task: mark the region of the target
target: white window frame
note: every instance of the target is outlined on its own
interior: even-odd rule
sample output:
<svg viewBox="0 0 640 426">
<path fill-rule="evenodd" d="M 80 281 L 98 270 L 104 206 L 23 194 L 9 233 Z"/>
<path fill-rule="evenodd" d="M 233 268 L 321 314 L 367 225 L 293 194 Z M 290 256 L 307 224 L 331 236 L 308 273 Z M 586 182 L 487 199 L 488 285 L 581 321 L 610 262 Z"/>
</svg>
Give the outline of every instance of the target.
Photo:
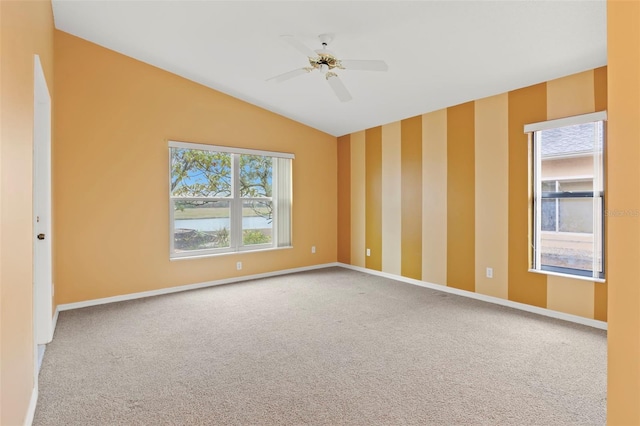
<svg viewBox="0 0 640 426">
<path fill-rule="evenodd" d="M 605 221 L 605 206 L 604 173 L 600 174 L 600 166 L 604 167 L 604 162 L 606 139 L 606 124 L 607 116 L 606 111 L 592 113 L 524 125 L 524 132 L 528 135 L 529 151 L 531 155 L 530 184 L 532 191 L 530 202 L 533 214 L 530 232 L 530 240 L 533 250 L 533 254 L 529 271 L 551 275 L 557 275 L 597 282 L 605 282 L 605 247 L 604 243 Z M 592 269 L 588 275 L 582 270 L 542 265 L 541 252 L 536 248 L 541 246 L 541 236 L 542 232 L 541 225 L 542 192 L 541 187 L 542 182 L 541 163 L 541 153 L 540 144 L 536 144 L 536 134 L 541 131 L 568 126 L 602 122 L 603 130 L 602 135 L 603 139 L 602 150 L 599 156 L 594 155 L 594 175 L 589 177 L 594 180 L 594 188 L 600 185 L 596 182 L 602 182 L 602 191 L 596 195 L 596 190 L 592 191 L 593 203 L 593 226 L 594 252 Z M 548 177 L 545 181 L 554 180 Z M 570 180 L 578 179 L 572 176 Z M 600 271 L 596 266 L 601 265 Z M 593 153 L 599 152 L 594 149 Z"/>
<path fill-rule="evenodd" d="M 278 193 L 288 193 L 287 202 L 291 203 L 292 194 L 291 181 L 291 165 L 288 166 L 288 176 L 282 171 L 278 172 L 278 168 L 275 163 L 280 159 L 294 160 L 294 154 L 277 152 L 174 141 L 169 141 L 169 213 L 170 259 L 176 259 L 193 258 L 231 253 L 254 251 L 291 247 L 292 243 L 291 232 L 291 214 L 290 207 L 279 212 L 278 205 L 283 195 Z M 171 195 L 170 185 L 172 176 L 171 148 L 187 149 L 223 153 L 231 154 L 232 195 L 228 197 L 180 197 Z M 192 250 L 176 252 L 174 243 L 175 205 L 176 200 L 195 201 L 229 201 L 230 243 L 228 247 Z M 241 197 L 239 184 L 240 158 L 242 154 L 271 157 L 273 161 L 272 190 L 272 197 Z M 243 203 L 247 201 L 272 201 L 272 242 L 264 244 L 243 245 L 242 234 Z M 278 179 L 281 172 L 282 180 Z"/>
</svg>

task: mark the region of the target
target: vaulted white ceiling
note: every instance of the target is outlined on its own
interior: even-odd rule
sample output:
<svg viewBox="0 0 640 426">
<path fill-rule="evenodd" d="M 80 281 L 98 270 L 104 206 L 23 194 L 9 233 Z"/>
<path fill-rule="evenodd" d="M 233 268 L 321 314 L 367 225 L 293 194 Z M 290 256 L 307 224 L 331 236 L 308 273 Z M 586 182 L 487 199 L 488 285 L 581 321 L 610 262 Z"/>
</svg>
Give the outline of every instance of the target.
<svg viewBox="0 0 640 426">
<path fill-rule="evenodd" d="M 336 136 L 368 128 L 593 68 L 606 64 L 606 1 L 487 1 L 278 1 L 140 1 L 52 0 L 56 28 L 228 94 Z M 335 37 L 329 48 L 341 59 L 385 59 L 389 72 L 339 71 L 340 77 L 353 96 L 353 101 L 341 103 L 335 96 L 322 75 L 315 71 L 278 84 L 266 81 L 269 77 L 309 65 L 306 57 L 280 39 L 280 35 L 293 34 L 312 49 L 320 48 L 318 34 L 333 33 Z"/>
</svg>

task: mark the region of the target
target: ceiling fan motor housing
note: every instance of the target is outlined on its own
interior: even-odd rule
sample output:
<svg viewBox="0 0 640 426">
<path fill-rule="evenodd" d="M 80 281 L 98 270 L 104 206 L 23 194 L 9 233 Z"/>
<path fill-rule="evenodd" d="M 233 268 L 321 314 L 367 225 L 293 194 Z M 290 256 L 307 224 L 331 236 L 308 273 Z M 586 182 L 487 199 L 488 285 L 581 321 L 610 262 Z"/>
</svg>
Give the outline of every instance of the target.
<svg viewBox="0 0 640 426">
<path fill-rule="evenodd" d="M 317 57 L 309 58 L 310 65 L 316 69 L 320 69 L 322 65 L 326 65 L 330 70 L 335 68 L 344 69 L 340 61 L 331 53 L 327 50 L 324 49 L 315 50 L 318 55 Z"/>
</svg>

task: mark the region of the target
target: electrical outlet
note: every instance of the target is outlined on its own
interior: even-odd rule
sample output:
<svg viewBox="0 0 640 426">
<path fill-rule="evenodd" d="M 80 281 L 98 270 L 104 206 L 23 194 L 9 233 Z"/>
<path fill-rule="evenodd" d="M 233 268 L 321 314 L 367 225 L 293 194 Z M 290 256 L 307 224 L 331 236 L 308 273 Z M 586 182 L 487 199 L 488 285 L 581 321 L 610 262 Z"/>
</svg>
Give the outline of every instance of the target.
<svg viewBox="0 0 640 426">
<path fill-rule="evenodd" d="M 237 268 L 237 270 L 242 270 L 242 262 L 237 262 L 236 266 Z"/>
<path fill-rule="evenodd" d="M 493 268 L 489 267 L 487 267 L 486 270 L 486 277 L 489 278 L 493 278 Z"/>
<path fill-rule="evenodd" d="M 316 248 L 317 247 L 313 246 L 311 248 L 311 253 L 315 254 L 316 252 Z"/>
<path fill-rule="evenodd" d="M 366 256 L 370 256 L 371 254 L 371 252 L 369 248 L 367 248 L 366 251 Z"/>
</svg>

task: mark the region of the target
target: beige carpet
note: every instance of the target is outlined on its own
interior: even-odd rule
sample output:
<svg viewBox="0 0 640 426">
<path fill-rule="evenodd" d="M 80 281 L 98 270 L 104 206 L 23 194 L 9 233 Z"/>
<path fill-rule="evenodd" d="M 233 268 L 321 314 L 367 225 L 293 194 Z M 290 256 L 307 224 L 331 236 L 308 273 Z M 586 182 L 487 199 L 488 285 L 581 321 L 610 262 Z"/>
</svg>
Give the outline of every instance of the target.
<svg viewBox="0 0 640 426">
<path fill-rule="evenodd" d="M 34 425 L 245 425 L 309 424 L 396 425 L 604 425 L 606 416 L 606 332 L 340 268 L 326 269 L 60 313 L 55 338 L 46 351 L 40 376 L 40 393 Z"/>
</svg>

